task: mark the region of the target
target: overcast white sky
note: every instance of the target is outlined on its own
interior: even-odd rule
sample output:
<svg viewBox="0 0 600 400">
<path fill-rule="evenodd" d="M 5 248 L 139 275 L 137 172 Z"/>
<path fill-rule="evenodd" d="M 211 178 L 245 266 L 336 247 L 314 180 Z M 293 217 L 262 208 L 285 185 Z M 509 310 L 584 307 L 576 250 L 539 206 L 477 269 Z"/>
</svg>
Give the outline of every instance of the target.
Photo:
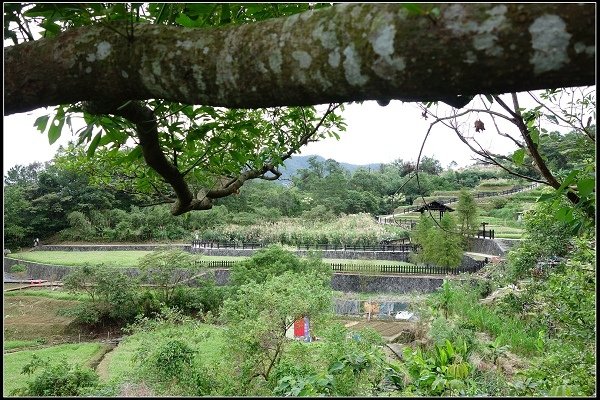
<svg viewBox="0 0 600 400">
<path fill-rule="evenodd" d="M 347 131 L 342 133 L 340 140 L 328 139 L 303 147 L 302 155 L 316 154 L 342 162 L 357 164 L 380 163 L 389 163 L 399 158 L 415 161 L 431 120 L 424 120 L 416 103 L 404 103 L 392 100 L 388 106 L 382 107 L 372 100 L 360 104 L 354 103 L 347 105 L 343 114 L 347 124 Z M 18 164 L 27 165 L 35 161 L 47 161 L 52 159 L 59 146 L 64 145 L 74 138 L 65 126 L 62 137 L 51 146 L 46 135 L 39 132 L 33 125 L 37 117 L 49 113 L 53 108 L 43 108 L 30 112 L 4 116 L 3 143 L 3 168 L 4 174 L 12 167 Z M 439 126 L 434 128 L 427 141 L 423 154 L 434 157 L 439 160 L 445 169 L 451 161 L 456 161 L 460 167 L 472 163 L 472 154 L 466 146 L 458 140 L 452 131 Z M 513 149 L 507 141 L 488 131 L 481 132 L 479 138 L 501 153 L 507 153 Z M 74 129 L 78 127 L 74 119 Z"/>
</svg>

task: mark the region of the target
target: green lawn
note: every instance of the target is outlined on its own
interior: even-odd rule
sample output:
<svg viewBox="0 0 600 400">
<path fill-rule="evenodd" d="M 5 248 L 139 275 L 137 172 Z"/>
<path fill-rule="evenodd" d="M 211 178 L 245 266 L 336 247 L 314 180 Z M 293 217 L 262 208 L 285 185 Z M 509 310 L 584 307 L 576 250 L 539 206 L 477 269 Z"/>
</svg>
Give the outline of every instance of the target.
<svg viewBox="0 0 600 400">
<path fill-rule="evenodd" d="M 22 260 L 48 264 L 68 266 L 80 266 L 87 263 L 93 265 L 104 264 L 108 266 L 127 268 L 135 268 L 140 258 L 152 252 L 148 251 L 118 251 L 36 251 L 11 254 L 11 258 L 22 259 Z"/>
<path fill-rule="evenodd" d="M 43 358 L 57 359 L 64 357 L 71 363 L 77 363 L 86 365 L 104 350 L 102 343 L 80 343 L 78 344 L 66 344 L 34 350 L 25 350 L 4 354 L 3 359 L 4 362 L 3 367 L 3 396 L 8 396 L 12 390 L 20 387 L 24 387 L 35 375 L 30 376 L 21 374 L 22 368 L 29 362 L 34 353 Z"/>
<path fill-rule="evenodd" d="M 3 293 L 5 297 L 18 296 L 25 296 L 42 297 L 54 299 L 59 300 L 67 300 L 84 301 L 89 299 L 91 297 L 86 293 L 75 293 L 69 292 L 63 289 L 57 290 L 53 290 L 45 288 L 29 288 L 29 289 L 7 292 Z"/>
<path fill-rule="evenodd" d="M 4 351 L 12 350 L 21 348 L 34 347 L 42 345 L 45 343 L 45 339 L 39 339 L 35 340 L 5 340 L 3 344 Z"/>
<path fill-rule="evenodd" d="M 135 268 L 139 259 L 150 252 L 146 251 L 90 251 L 86 252 L 80 251 L 76 252 L 60 251 L 34 251 L 36 252 L 16 253 L 11 255 L 11 257 L 39 263 L 69 266 L 81 266 L 87 263 L 93 265 L 97 265 L 103 263 L 109 266 L 124 268 Z M 408 263 L 400 261 L 376 260 L 334 259 L 323 259 L 324 262 L 331 263 L 337 263 L 371 265 L 402 265 Z M 241 261 L 250 257 L 218 256 L 197 255 L 198 260 L 207 261 Z"/>
</svg>

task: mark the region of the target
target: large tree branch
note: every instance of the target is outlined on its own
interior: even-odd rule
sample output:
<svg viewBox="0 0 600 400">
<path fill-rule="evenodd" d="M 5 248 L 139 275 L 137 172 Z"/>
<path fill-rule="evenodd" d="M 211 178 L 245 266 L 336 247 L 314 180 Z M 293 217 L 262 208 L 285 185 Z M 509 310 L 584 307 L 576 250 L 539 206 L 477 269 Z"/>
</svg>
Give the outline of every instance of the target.
<svg viewBox="0 0 600 400">
<path fill-rule="evenodd" d="M 122 117 L 130 121 L 134 124 L 144 158 L 147 164 L 163 178 L 174 190 L 177 200 L 173 201 L 163 198 L 161 202 L 173 202 L 172 215 L 179 215 L 194 210 L 204 210 L 212 208 L 214 199 L 225 197 L 237 192 L 244 183 L 248 180 L 259 178 L 269 180 L 276 180 L 282 175 L 271 162 L 256 168 L 249 167 L 247 171 L 241 172 L 227 181 L 218 180 L 215 188 L 201 190 L 195 197 L 184 177 L 190 170 L 180 172 L 174 163 L 169 161 L 160 147 L 157 121 L 152 110 L 139 102 L 127 101 L 124 105 L 113 101 L 85 103 L 86 110 L 93 114 L 110 114 Z M 288 159 L 300 147 L 306 144 L 310 138 L 316 134 L 329 115 L 339 108 L 341 104 L 330 104 L 319 121 L 311 128 L 305 120 L 305 132 L 299 139 L 298 143 L 290 145 L 290 148 L 283 154 L 279 156 L 282 161 Z M 272 176 L 264 175 L 268 172 L 272 172 Z M 157 187 L 153 186 L 156 191 L 160 193 Z"/>
<path fill-rule="evenodd" d="M 195 29 L 146 24 L 134 26 L 133 38 L 101 25 L 74 28 L 57 36 L 5 47 L 5 115 L 53 105 L 89 101 L 120 101 L 158 98 L 185 103 L 240 108 L 307 105 L 366 100 L 440 101 L 483 93 L 498 93 L 595 84 L 595 5 L 591 3 L 577 4 L 499 4 L 495 3 L 439 4 L 420 4 L 423 9 L 439 7 L 439 17 L 411 12 L 401 4 L 345 4 L 261 22 L 215 29 Z"/>
</svg>

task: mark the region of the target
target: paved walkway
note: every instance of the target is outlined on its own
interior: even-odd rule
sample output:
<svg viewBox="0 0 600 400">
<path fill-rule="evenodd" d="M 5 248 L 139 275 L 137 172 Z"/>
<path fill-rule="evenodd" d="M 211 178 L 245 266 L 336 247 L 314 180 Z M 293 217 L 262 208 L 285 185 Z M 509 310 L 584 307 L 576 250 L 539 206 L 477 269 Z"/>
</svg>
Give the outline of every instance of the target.
<svg viewBox="0 0 600 400">
<path fill-rule="evenodd" d="M 479 261 L 486 259 L 484 258 L 488 258 L 488 260 L 491 260 L 493 258 L 499 257 L 503 258 L 503 257 L 495 255 L 481 253 L 471 252 L 465 252 L 464 254 L 475 259 Z"/>
</svg>

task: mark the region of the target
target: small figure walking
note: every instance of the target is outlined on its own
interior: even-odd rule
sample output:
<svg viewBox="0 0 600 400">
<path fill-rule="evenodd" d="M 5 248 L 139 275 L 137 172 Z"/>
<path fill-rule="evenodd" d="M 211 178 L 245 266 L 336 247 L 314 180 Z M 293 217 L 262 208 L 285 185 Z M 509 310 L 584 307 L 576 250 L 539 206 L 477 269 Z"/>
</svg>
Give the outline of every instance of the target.
<svg viewBox="0 0 600 400">
<path fill-rule="evenodd" d="M 35 238 L 34 241 L 33 247 L 34 245 L 34 247 L 38 247 L 39 245 L 39 238 Z"/>
</svg>

